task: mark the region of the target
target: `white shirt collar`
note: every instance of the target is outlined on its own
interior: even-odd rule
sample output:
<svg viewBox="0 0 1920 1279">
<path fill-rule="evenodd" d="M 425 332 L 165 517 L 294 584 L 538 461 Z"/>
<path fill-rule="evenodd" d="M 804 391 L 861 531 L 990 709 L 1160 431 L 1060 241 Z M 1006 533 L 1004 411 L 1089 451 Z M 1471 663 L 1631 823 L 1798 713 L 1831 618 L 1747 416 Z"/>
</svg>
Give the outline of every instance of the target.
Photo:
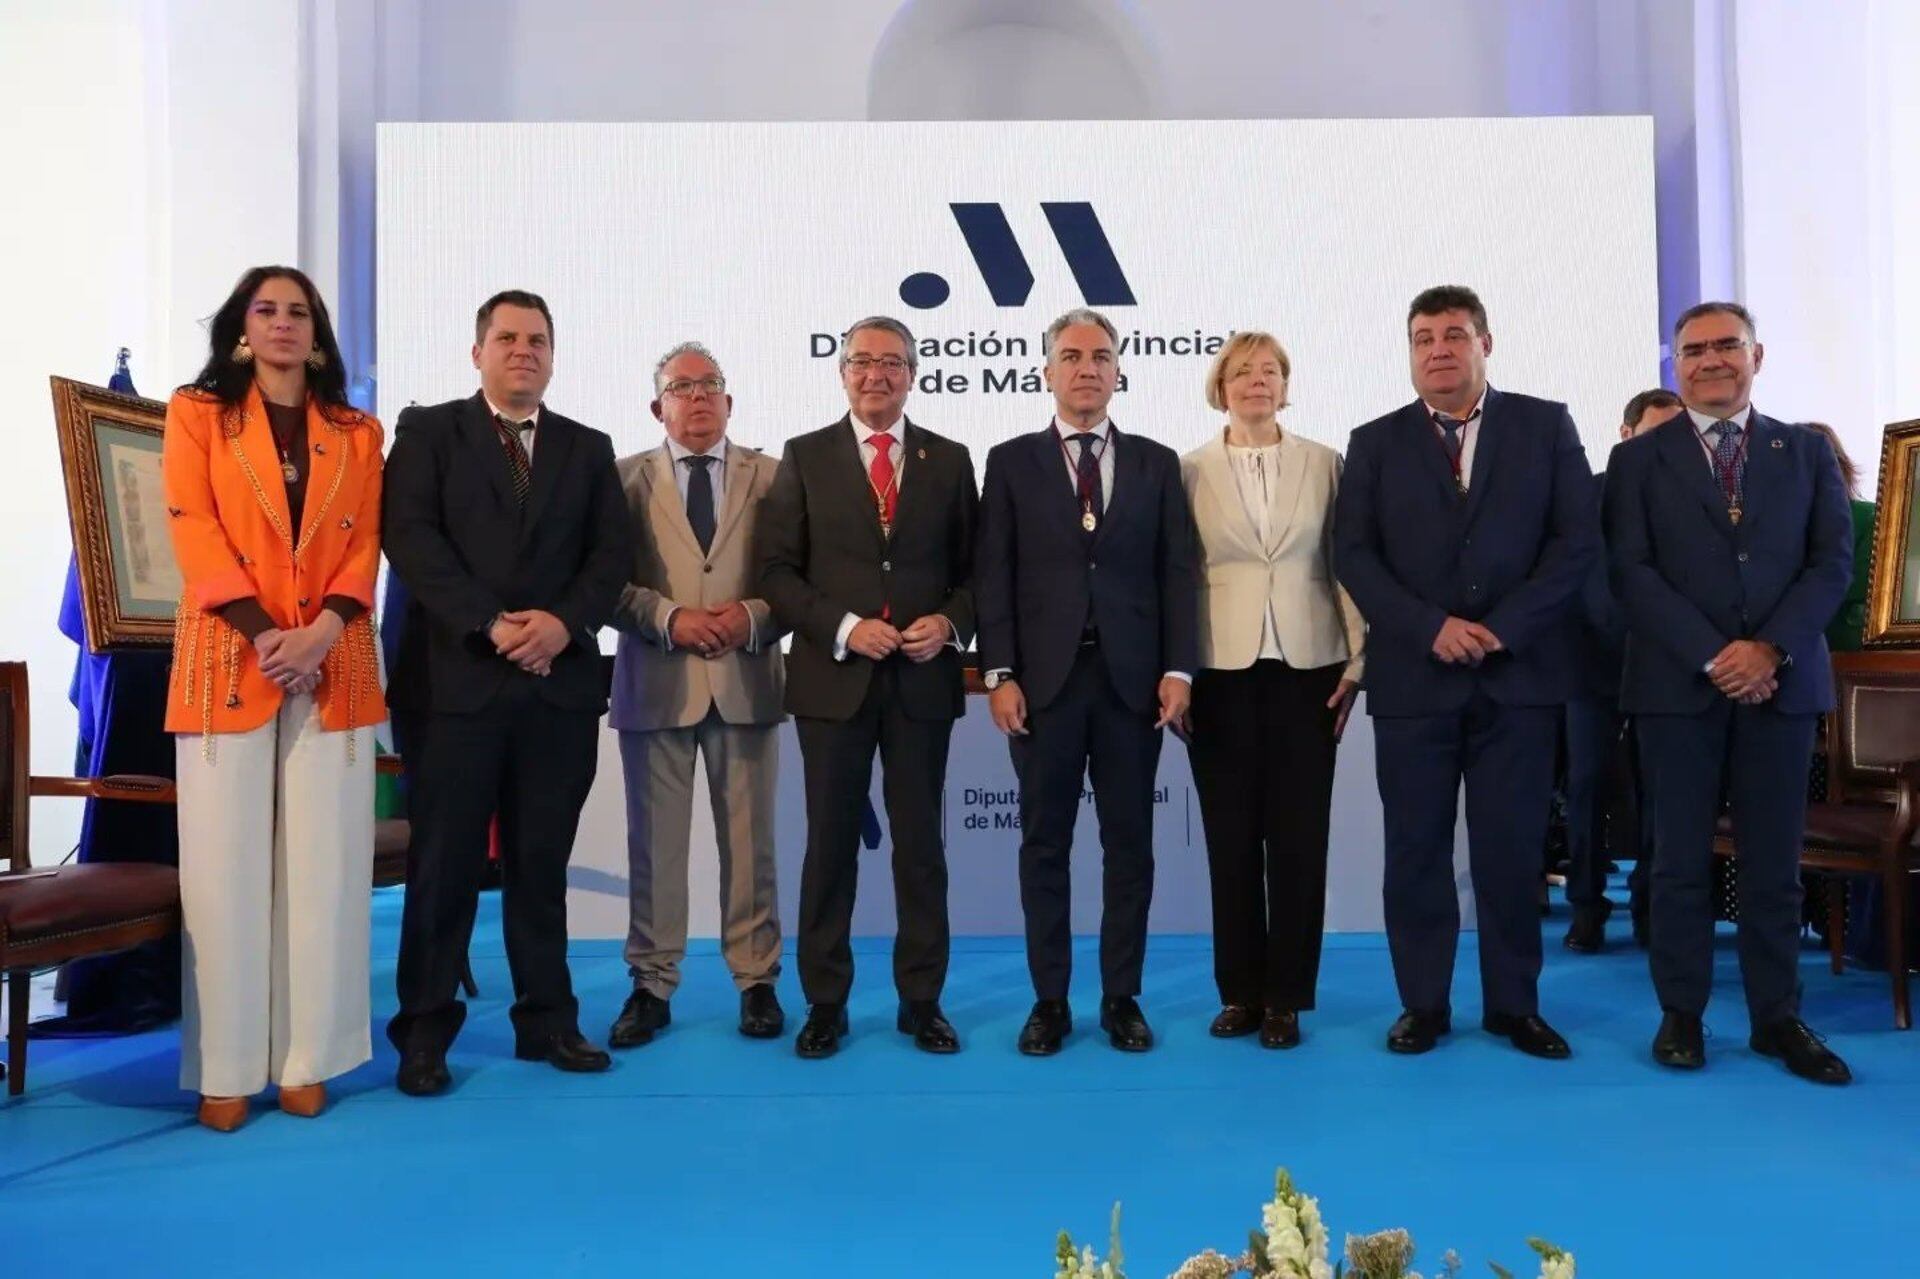
<svg viewBox="0 0 1920 1279">
<path fill-rule="evenodd" d="M 1703 434 L 1708 431 L 1717 431 L 1722 420 L 1730 421 L 1738 425 L 1743 432 L 1748 427 L 1753 409 L 1750 404 L 1724 419 L 1688 407 L 1687 413 L 1694 426 L 1697 433 Z"/>
<path fill-rule="evenodd" d="M 512 415 L 503 410 L 498 406 L 483 392 L 483 397 L 492 416 L 497 419 L 504 418 L 509 421 L 519 420 Z M 524 430 L 537 428 L 541 407 L 537 405 L 532 413 L 523 421 L 520 429 Z"/>
<path fill-rule="evenodd" d="M 865 444 L 871 435 L 884 434 L 892 437 L 897 445 L 904 446 L 904 415 L 897 417 L 888 427 L 876 432 L 855 415 L 849 413 L 848 421 L 854 432 L 858 443 Z"/>
<path fill-rule="evenodd" d="M 1078 429 L 1061 423 L 1056 414 L 1052 424 L 1055 431 L 1064 441 L 1082 433 Z M 1105 442 L 1109 437 L 1110 419 L 1104 417 L 1087 432 Z"/>
<path fill-rule="evenodd" d="M 1474 421 L 1483 411 L 1486 389 L 1483 388 L 1482 394 L 1465 414 L 1460 415 L 1459 420 L 1464 423 Z M 1422 399 L 1422 404 L 1431 421 L 1441 415 L 1443 411 Z"/>
<path fill-rule="evenodd" d="M 726 440 L 723 434 L 706 453 L 700 453 L 685 447 L 670 436 L 666 437 L 666 444 L 672 461 L 676 463 L 693 456 L 706 456 L 715 458 L 724 464 L 726 448 Z"/>
</svg>

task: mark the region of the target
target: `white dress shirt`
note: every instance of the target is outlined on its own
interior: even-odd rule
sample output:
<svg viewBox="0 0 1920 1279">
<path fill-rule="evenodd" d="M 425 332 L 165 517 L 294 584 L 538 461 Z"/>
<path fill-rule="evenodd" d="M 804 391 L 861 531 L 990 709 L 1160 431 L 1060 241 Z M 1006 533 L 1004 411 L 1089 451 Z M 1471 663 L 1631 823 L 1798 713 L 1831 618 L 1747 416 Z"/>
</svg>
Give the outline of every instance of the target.
<svg viewBox="0 0 1920 1279">
<path fill-rule="evenodd" d="M 1481 427 L 1485 394 L 1485 390 L 1474 404 L 1460 419 L 1465 425 L 1460 429 L 1461 441 L 1459 484 L 1463 492 L 1471 485 L 1473 461 Z M 1423 406 L 1427 412 L 1432 429 L 1444 440 L 1444 436 L 1435 420 L 1443 411 L 1423 401 Z"/>
<path fill-rule="evenodd" d="M 1731 421 L 1744 431 L 1749 428 L 1752 409 L 1750 405 L 1724 419 L 1689 408 L 1687 412 L 1697 434 L 1705 447 L 1706 461 L 1711 471 L 1717 472 L 1714 454 L 1717 449 L 1720 433 L 1719 426 L 1722 421 Z"/>
<path fill-rule="evenodd" d="M 530 463 L 533 455 L 540 407 L 536 406 L 532 414 L 520 422 L 518 436 Z M 493 403 L 483 392 L 483 397 L 491 414 L 497 419 L 503 418 L 510 422 L 519 421 L 514 415 L 503 410 Z"/>
<path fill-rule="evenodd" d="M 1262 547 L 1272 554 L 1272 487 L 1276 479 L 1282 445 L 1277 440 L 1275 444 L 1255 447 L 1227 444 L 1226 448 L 1229 464 L 1241 503 Z M 1257 660 L 1284 660 L 1270 601 L 1263 617 L 1262 638 Z"/>
<path fill-rule="evenodd" d="M 669 436 L 665 442 L 669 463 L 684 508 L 689 492 L 693 469 L 684 459 L 695 456 L 710 456 L 716 463 L 706 468 L 711 488 L 716 525 L 724 504 L 727 445 L 724 435 L 705 453 L 698 453 L 680 444 Z M 675 649 L 671 634 L 672 620 L 682 606 L 677 603 L 668 611 L 662 631 L 663 650 L 670 652 Z M 751 610 L 747 610 L 749 625 L 747 639 L 742 647 L 748 654 L 757 653 L 759 638 Z"/>
</svg>

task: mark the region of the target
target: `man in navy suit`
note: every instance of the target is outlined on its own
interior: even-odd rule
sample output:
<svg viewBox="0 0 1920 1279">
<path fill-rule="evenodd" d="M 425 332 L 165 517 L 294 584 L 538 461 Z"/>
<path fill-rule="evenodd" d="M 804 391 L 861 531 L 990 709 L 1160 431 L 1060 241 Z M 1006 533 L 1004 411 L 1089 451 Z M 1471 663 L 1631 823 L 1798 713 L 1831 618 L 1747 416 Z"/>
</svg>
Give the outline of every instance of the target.
<svg viewBox="0 0 1920 1279">
<path fill-rule="evenodd" d="M 1567 899 L 1574 915 L 1562 943 L 1574 953 L 1598 953 L 1604 948 L 1606 923 L 1613 907 L 1606 894 L 1609 816 L 1621 823 L 1613 844 L 1635 852 L 1635 867 L 1630 878 L 1630 905 L 1635 939 L 1646 937 L 1646 884 L 1650 869 L 1650 824 L 1645 817 L 1627 717 L 1618 709 L 1627 622 L 1611 591 L 1604 555 L 1589 570 L 1578 596 L 1578 638 L 1582 671 L 1581 687 L 1566 705 L 1564 728 L 1566 821 L 1568 838 Z M 1622 414 L 1621 441 L 1651 431 L 1682 412 L 1682 401 L 1670 390 L 1655 388 L 1633 395 Z M 1594 502 L 1597 511 L 1604 491 L 1605 473 L 1595 478 Z"/>
<path fill-rule="evenodd" d="M 1335 569 L 1370 625 L 1367 689 L 1385 826 L 1384 914 L 1403 1011 L 1389 1032 L 1388 1048 L 1400 1053 L 1425 1053 L 1451 1028 L 1450 989 L 1460 921 L 1453 875 L 1453 843 L 1458 797 L 1464 779 L 1486 1029 L 1536 1057 L 1565 1058 L 1569 1045 L 1538 1013 L 1536 987 L 1542 956 L 1537 907 L 1539 859 L 1549 814 L 1559 711 L 1579 679 L 1571 632 L 1572 599 L 1598 552 L 1591 472 L 1565 405 L 1488 388 L 1485 369 L 1493 345 L 1484 308 L 1472 289 L 1441 285 L 1415 297 L 1408 318 L 1411 371 L 1418 400 L 1353 431 L 1335 514 Z"/>
<path fill-rule="evenodd" d="M 1730 802 L 1738 870 L 1738 948 L 1755 1052 L 1781 1058 L 1793 1073 L 1820 1083 L 1848 1083 L 1848 1067 L 1799 1018 L 1800 854 L 1816 716 L 1835 705 L 1825 628 L 1844 599 L 1852 574 L 1852 531 L 1847 494 L 1833 450 L 1823 433 L 1768 418 L 1751 408 L 1751 388 L 1764 356 L 1749 312 L 1735 303 L 1707 301 L 1682 313 L 1674 331 L 1674 361 L 1686 413 L 1645 436 L 1617 445 L 1609 466 L 1604 516 L 1613 581 L 1629 622 L 1621 705 L 1635 717 L 1653 797 L 1656 844 L 1652 882 L 1650 967 L 1664 1013 L 1652 1050 L 1657 1062 L 1685 1070 L 1704 1066 L 1702 1016 L 1711 991 L 1714 929 L 1710 900 L 1710 853 L 1723 793 Z"/>
<path fill-rule="evenodd" d="M 1118 383 L 1117 334 L 1109 319 L 1094 311 L 1076 308 L 1049 326 L 1046 376 L 1057 410 L 1044 430 L 1001 443 L 988 455 L 975 566 L 980 658 L 995 724 L 1006 733 L 1021 792 L 1020 876 L 1030 972 L 1038 999 L 1017 1041 L 1021 1053 L 1040 1056 L 1056 1053 L 1072 1027 L 1068 996 L 1071 960 L 1069 858 L 1083 781 L 1090 771 L 1103 851 L 1104 903 L 1101 931 L 1101 1026 L 1116 1049 L 1145 1052 L 1154 1040 L 1139 1003 L 1152 883 L 1153 788 L 1164 726 L 1184 726 L 1197 650 L 1197 547 L 1177 455 L 1164 445 L 1114 425 L 1106 412 Z"/>
</svg>

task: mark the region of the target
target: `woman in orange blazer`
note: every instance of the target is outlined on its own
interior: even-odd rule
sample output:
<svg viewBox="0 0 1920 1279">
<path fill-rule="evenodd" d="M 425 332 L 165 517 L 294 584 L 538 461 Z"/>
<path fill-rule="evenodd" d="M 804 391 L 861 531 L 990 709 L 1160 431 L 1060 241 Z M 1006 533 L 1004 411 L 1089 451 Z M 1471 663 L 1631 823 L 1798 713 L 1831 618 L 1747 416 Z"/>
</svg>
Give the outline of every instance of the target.
<svg viewBox="0 0 1920 1279">
<path fill-rule="evenodd" d="M 182 1085 L 201 1094 L 200 1122 L 225 1132 L 245 1121 L 250 1096 L 277 1083 L 281 1109 L 310 1118 L 325 1106 L 324 1082 L 370 1059 L 368 930 L 373 821 L 373 725 L 385 719 L 370 619 L 379 552 L 383 432 L 377 422 L 347 404 L 340 355 L 324 303 L 305 274 L 284 266 L 249 270 L 211 321 L 211 355 L 195 381 L 175 393 L 167 410 L 163 463 L 173 545 L 185 584 L 177 616 L 165 728 L 176 734 L 185 969 Z"/>
</svg>

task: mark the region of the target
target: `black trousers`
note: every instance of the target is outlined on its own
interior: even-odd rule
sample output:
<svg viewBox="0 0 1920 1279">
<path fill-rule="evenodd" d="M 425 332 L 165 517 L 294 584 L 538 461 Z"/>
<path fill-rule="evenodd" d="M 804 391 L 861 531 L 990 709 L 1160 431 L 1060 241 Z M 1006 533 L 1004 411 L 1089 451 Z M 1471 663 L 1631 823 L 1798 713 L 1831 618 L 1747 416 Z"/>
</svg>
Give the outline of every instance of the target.
<svg viewBox="0 0 1920 1279">
<path fill-rule="evenodd" d="M 949 961 L 948 876 L 940 820 L 952 719 L 913 719 L 902 709 L 897 692 L 897 664 L 908 659 L 898 656 L 876 667 L 862 706 L 847 720 L 795 717 L 802 756 L 808 826 L 799 902 L 797 960 L 803 991 L 809 1004 L 845 1004 L 852 984 L 851 924 L 856 892 L 861 831 L 876 750 L 881 760 L 883 793 L 891 839 L 896 912 L 893 967 L 896 990 L 904 1000 L 934 1000 L 942 994 Z"/>
<path fill-rule="evenodd" d="M 1634 867 L 1629 876 L 1630 910 L 1636 920 L 1646 918 L 1648 878 L 1652 859 L 1652 823 L 1645 813 L 1643 789 L 1639 782 L 1638 749 L 1631 722 L 1610 703 L 1584 698 L 1570 701 L 1565 708 L 1566 802 L 1569 864 L 1566 887 L 1567 900 L 1578 910 L 1608 915 L 1613 907 L 1606 894 L 1609 857 L 1634 858 Z"/>
<path fill-rule="evenodd" d="M 1651 881 L 1650 967 L 1662 1008 L 1698 1017 L 1708 1004 L 1712 979 L 1714 927 L 1711 844 L 1724 793 L 1731 809 L 1738 871 L 1738 955 L 1751 1022 L 1756 1027 L 1799 1014 L 1800 988 L 1798 965 L 1802 896 L 1799 865 L 1807 801 L 1807 777 L 1815 734 L 1815 715 L 1783 715 L 1767 706 L 1743 707 L 1724 700 L 1700 715 L 1643 715 L 1636 718 L 1653 796 L 1656 848 Z"/>
<path fill-rule="evenodd" d="M 1162 737 L 1151 714 L 1130 709 L 1116 695 L 1096 647 L 1082 647 L 1061 692 L 1042 710 L 1029 710 L 1028 735 L 1009 738 L 1013 765 L 1019 782 L 1022 830 L 1019 869 L 1030 974 L 1038 999 L 1066 999 L 1071 975 L 1070 857 L 1075 821 L 1089 772 L 1103 853 L 1103 897 L 1100 956 L 1103 996 L 1137 996 L 1140 991 L 1153 882 L 1152 833 L 1153 790 Z"/>
<path fill-rule="evenodd" d="M 556 709 L 538 696 L 532 678 L 516 677 L 480 712 L 428 714 L 410 805 L 413 827 L 397 974 L 400 1006 L 387 1031 L 397 1047 L 450 1045 L 465 1018 L 465 1005 L 456 998 L 486 867 L 488 823 L 497 811 L 501 826 L 503 931 L 515 997 L 511 1018 L 520 1036 L 536 1036 L 576 1028 L 578 1015 L 567 963 L 566 873 L 582 809 L 597 768 L 598 713 Z"/>
<path fill-rule="evenodd" d="M 1206 840 L 1211 884 L 1216 984 L 1222 1004 L 1300 1011 L 1314 1008 L 1324 926 L 1330 808 L 1336 755 L 1335 712 L 1327 707 L 1345 664 L 1302 670 L 1276 660 L 1262 660 L 1243 670 L 1203 670 L 1196 675 L 1192 703 L 1193 732 L 1189 752 Z"/>
<path fill-rule="evenodd" d="M 1459 711 L 1438 716 L 1374 717 L 1378 784 L 1383 806 L 1385 842 L 1384 891 L 1385 920 L 1399 994 L 1406 1009 L 1435 1013 L 1448 1011 L 1460 921 L 1453 866 L 1454 835 L 1463 780 L 1485 1012 L 1515 1015 L 1535 1014 L 1542 948 L 1538 906 L 1540 854 L 1549 817 L 1560 707 L 1500 705 L 1477 691 Z"/>
</svg>

